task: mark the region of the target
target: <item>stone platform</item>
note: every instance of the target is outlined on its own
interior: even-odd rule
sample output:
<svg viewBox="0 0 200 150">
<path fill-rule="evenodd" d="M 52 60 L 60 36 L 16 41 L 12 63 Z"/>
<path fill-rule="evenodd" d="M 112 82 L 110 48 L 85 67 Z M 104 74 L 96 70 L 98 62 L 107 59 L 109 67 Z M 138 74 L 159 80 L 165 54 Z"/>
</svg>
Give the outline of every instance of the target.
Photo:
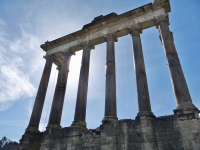
<svg viewBox="0 0 200 150">
<path fill-rule="evenodd" d="M 200 121 L 198 115 L 192 114 L 188 114 L 186 115 L 178 116 L 174 115 L 158 117 L 157 118 L 147 117 L 139 117 L 134 120 L 130 119 L 119 120 L 109 124 L 101 125 L 96 129 L 92 129 L 83 131 L 79 128 L 73 127 L 57 128 L 49 130 L 39 133 L 34 133 L 26 132 L 23 136 L 21 140 L 21 150 L 200 150 Z"/>
<path fill-rule="evenodd" d="M 102 15 L 95 18 L 91 23 L 87 24 L 80 30 L 52 41 L 48 41 L 40 46 L 47 53 L 44 57 L 46 61 L 39 86 L 30 120 L 25 132 L 20 141 L 20 150 L 200 150 L 200 132 L 199 109 L 193 104 L 174 42 L 173 34 L 170 30 L 169 25 L 169 16 L 168 14 L 171 10 L 169 0 L 154 0 L 154 2 L 142 6 L 126 12 L 122 14 L 111 13 L 105 16 Z M 173 115 L 160 117 L 155 117 L 151 109 L 150 97 L 148 88 L 146 72 L 140 35 L 142 31 L 153 26 L 157 28 L 159 33 L 159 37 L 163 46 L 167 62 L 176 104 L 176 108 Z M 122 120 L 118 120 L 117 111 L 115 58 L 115 44 L 118 38 L 128 35 L 131 35 L 133 46 L 134 65 L 136 81 L 138 108 L 138 112 L 135 120 L 128 119 Z M 105 100 L 104 117 L 101 125 L 97 129 L 91 130 L 86 129 L 86 113 L 90 58 L 90 52 L 96 45 L 106 42 L 106 51 Z M 73 124 L 69 127 L 61 128 L 60 124 L 68 77 L 71 56 L 82 49 L 82 57 L 74 118 Z M 46 132 L 39 132 L 38 130 L 51 72 L 52 64 L 56 65 L 58 69 L 58 76 L 47 127 Z"/>
</svg>

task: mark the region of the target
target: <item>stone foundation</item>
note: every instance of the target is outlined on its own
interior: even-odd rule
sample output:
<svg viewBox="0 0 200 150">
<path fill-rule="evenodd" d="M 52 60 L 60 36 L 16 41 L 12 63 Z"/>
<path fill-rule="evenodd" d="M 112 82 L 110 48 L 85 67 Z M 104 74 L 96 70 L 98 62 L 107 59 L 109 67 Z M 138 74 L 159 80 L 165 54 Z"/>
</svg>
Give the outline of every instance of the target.
<svg viewBox="0 0 200 150">
<path fill-rule="evenodd" d="M 34 106 L 30 121 L 25 133 L 20 142 L 20 149 L 23 150 L 200 150 L 200 130 L 199 111 L 197 107 L 193 104 L 182 69 L 174 43 L 173 35 L 169 28 L 169 21 L 168 14 L 171 9 L 169 0 L 154 0 L 154 2 L 134 9 L 119 15 L 112 13 L 105 16 L 98 16 L 90 23 L 86 25 L 80 30 L 52 41 L 48 41 L 40 46 L 46 53 L 46 62 Z M 173 111 L 175 115 L 159 117 L 156 118 L 151 110 L 145 67 L 140 36 L 143 30 L 151 27 L 156 26 L 159 32 L 161 41 L 163 45 L 167 61 L 176 103 L 176 110 Z M 132 36 L 134 60 L 136 82 L 138 102 L 138 109 L 139 111 L 135 120 L 127 119 L 117 121 L 116 92 L 115 63 L 114 43 L 118 38 L 129 34 Z M 99 128 L 92 130 L 86 130 L 86 113 L 87 95 L 89 71 L 90 57 L 90 51 L 95 46 L 105 42 L 107 43 L 106 62 L 105 111 L 103 123 Z M 71 127 L 60 128 L 61 117 L 66 87 L 71 55 L 83 48 L 82 59 L 74 120 Z M 52 63 L 58 66 L 59 72 L 48 123 L 46 132 L 39 132 L 38 129 L 50 74 Z"/>
<path fill-rule="evenodd" d="M 177 117 L 176 115 L 164 116 L 155 118 L 151 117 L 138 117 L 134 120 L 129 119 L 119 120 L 109 124 L 101 125 L 96 129 L 92 129 L 83 131 L 79 128 L 75 127 L 67 127 L 59 129 L 54 129 L 48 130 L 44 132 L 38 133 L 33 133 L 27 132 L 22 136 L 20 150 L 86 150 L 200 150 L 200 122 L 199 118 L 193 114 L 185 115 Z"/>
</svg>

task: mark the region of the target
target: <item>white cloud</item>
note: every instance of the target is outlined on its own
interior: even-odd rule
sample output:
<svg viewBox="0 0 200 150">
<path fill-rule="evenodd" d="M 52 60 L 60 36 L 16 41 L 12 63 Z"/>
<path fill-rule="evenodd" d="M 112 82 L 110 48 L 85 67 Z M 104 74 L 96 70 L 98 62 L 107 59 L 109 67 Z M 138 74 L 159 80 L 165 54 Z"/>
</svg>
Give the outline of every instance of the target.
<svg viewBox="0 0 200 150">
<path fill-rule="evenodd" d="M 0 111 L 4 110 L 10 107 L 11 105 L 12 107 L 13 102 L 12 101 L 8 103 L 8 102 L 3 101 L 1 102 L 0 103 Z"/>
<path fill-rule="evenodd" d="M 0 18 L 0 111 L 6 109 L 12 105 L 14 101 L 30 97 L 35 97 L 36 92 L 36 88 L 33 86 L 38 86 L 37 82 L 40 80 L 41 74 L 37 74 L 43 70 L 44 63 L 44 59 L 42 57 L 45 53 L 40 49 L 39 45 L 43 43 L 47 40 L 52 40 L 73 32 L 77 30 L 82 28 L 83 22 L 88 22 L 87 19 L 91 20 L 93 18 L 88 18 L 88 15 L 84 15 L 81 19 L 77 19 L 73 18 L 74 15 L 73 8 L 66 9 L 66 3 L 58 4 L 56 1 L 53 6 L 48 0 L 41 3 L 34 2 L 28 7 L 22 7 L 21 9 L 29 13 L 22 14 L 24 19 L 19 22 L 14 21 L 12 25 L 9 24 Z M 76 60 L 81 60 L 81 55 L 77 54 L 72 60 L 70 71 L 69 80 L 68 84 L 71 84 L 73 88 L 72 88 L 76 96 L 80 67 L 80 62 L 78 65 Z M 34 102 L 30 102 L 30 106 L 28 106 L 29 113 L 31 107 Z M 7 32 L 6 29 L 10 29 L 10 28 L 14 29 Z M 40 9 L 44 7 L 47 9 Z M 52 7 L 46 7 L 48 5 Z M 19 29 L 19 33 L 16 29 Z M 20 33 L 21 35 L 16 35 Z M 75 80 L 77 82 L 74 84 Z M 18 24 L 18 27 L 15 26 Z M 31 98 L 32 100 L 35 98 Z"/>
<path fill-rule="evenodd" d="M 38 37 L 31 34 L 25 32 L 22 26 L 20 26 L 21 30 L 21 34 L 19 38 L 12 40 L 10 40 L 7 35 L 6 37 L 6 32 L 4 29 L 5 25 L 5 21 L 4 23 L 0 18 L 0 75 L 0 111 L 4 110 L 12 106 L 13 102 L 20 99 L 34 96 L 36 92 L 36 90 L 32 83 L 31 84 L 30 78 L 33 73 L 39 69 L 40 69 L 42 60 L 41 57 L 39 60 L 38 55 L 41 55 L 41 51 L 37 50 L 39 47 L 39 39 Z"/>
<path fill-rule="evenodd" d="M 29 79 L 27 75 L 26 75 L 22 72 L 17 69 L 17 67 L 13 66 L 8 66 L 4 65 L 3 67 L 2 65 L 0 72 L 1 70 L 1 80 L 0 78 L 1 86 L 1 91 L 4 91 L 4 93 L 0 93 L 0 98 L 1 96 L 0 102 L 2 101 L 6 101 L 10 99 L 12 100 L 17 99 L 22 95 L 28 97 L 30 97 L 34 95 L 35 90 L 31 83 L 30 84 Z"/>
</svg>

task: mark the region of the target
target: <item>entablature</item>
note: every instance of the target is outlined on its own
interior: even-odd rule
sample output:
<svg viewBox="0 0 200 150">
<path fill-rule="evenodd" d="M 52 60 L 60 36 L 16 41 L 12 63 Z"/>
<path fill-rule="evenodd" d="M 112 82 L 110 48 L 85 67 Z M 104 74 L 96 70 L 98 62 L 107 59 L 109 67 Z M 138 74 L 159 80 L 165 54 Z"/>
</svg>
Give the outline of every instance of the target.
<svg viewBox="0 0 200 150">
<path fill-rule="evenodd" d="M 40 47 L 45 51 L 47 56 L 54 54 L 55 56 L 60 55 L 60 52 L 71 51 L 75 52 L 81 50 L 82 50 L 82 43 L 86 43 L 89 42 L 93 44 L 93 45 L 97 45 L 102 43 L 105 42 L 105 36 L 109 34 L 113 34 L 116 38 L 124 36 L 130 33 L 130 29 L 133 29 L 139 26 L 141 31 L 142 30 L 148 28 L 149 28 L 156 25 L 156 20 L 162 18 L 166 17 L 170 11 L 170 5 L 169 0 L 154 0 L 154 4 L 150 3 L 122 14 L 118 15 L 116 13 L 112 13 L 105 16 L 99 16 L 95 18 L 94 19 L 91 23 L 84 25 L 82 29 L 80 30 L 52 41 L 48 42 L 48 41 L 41 45 Z"/>
</svg>

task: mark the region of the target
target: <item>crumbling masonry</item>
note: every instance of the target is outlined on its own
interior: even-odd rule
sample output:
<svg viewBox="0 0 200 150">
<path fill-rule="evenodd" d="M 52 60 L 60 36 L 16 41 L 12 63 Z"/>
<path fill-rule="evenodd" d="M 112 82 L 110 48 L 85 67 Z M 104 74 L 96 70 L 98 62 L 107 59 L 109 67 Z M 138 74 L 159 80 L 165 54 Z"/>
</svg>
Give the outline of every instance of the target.
<svg viewBox="0 0 200 150">
<path fill-rule="evenodd" d="M 119 15 L 112 13 L 105 16 L 96 17 L 91 23 L 84 25 L 82 29 L 78 31 L 55 40 L 41 45 L 41 47 L 46 53 L 46 62 L 38 90 L 29 124 L 20 142 L 20 149 L 23 150 L 200 150 L 200 130 L 199 111 L 192 102 L 177 53 L 174 43 L 172 33 L 169 28 L 169 21 L 168 14 L 170 11 L 170 4 L 169 0 L 154 0 L 154 2 L 140 7 Z M 167 61 L 176 102 L 176 108 L 172 116 L 155 117 L 151 109 L 149 94 L 140 35 L 144 29 L 151 28 L 149 27 L 156 26 L 160 34 L 160 38 L 163 46 Z M 118 38 L 129 34 L 132 36 L 136 80 L 137 86 L 138 104 L 139 110 L 135 120 L 126 119 L 118 121 L 116 105 L 116 89 L 115 66 L 115 53 L 114 44 Z M 90 51 L 96 45 L 107 42 L 106 73 L 105 113 L 102 121 L 102 125 L 96 129 L 92 130 L 87 130 L 85 119 L 86 117 L 86 110 L 88 81 L 90 58 Z M 81 66 L 74 120 L 70 127 L 61 127 L 60 124 L 65 93 L 71 56 L 78 50 L 83 50 L 82 57 L 82 66 Z M 39 132 L 38 128 L 40 120 L 52 65 L 53 63 L 58 66 L 58 77 L 50 113 L 48 125 L 45 132 Z"/>
</svg>

